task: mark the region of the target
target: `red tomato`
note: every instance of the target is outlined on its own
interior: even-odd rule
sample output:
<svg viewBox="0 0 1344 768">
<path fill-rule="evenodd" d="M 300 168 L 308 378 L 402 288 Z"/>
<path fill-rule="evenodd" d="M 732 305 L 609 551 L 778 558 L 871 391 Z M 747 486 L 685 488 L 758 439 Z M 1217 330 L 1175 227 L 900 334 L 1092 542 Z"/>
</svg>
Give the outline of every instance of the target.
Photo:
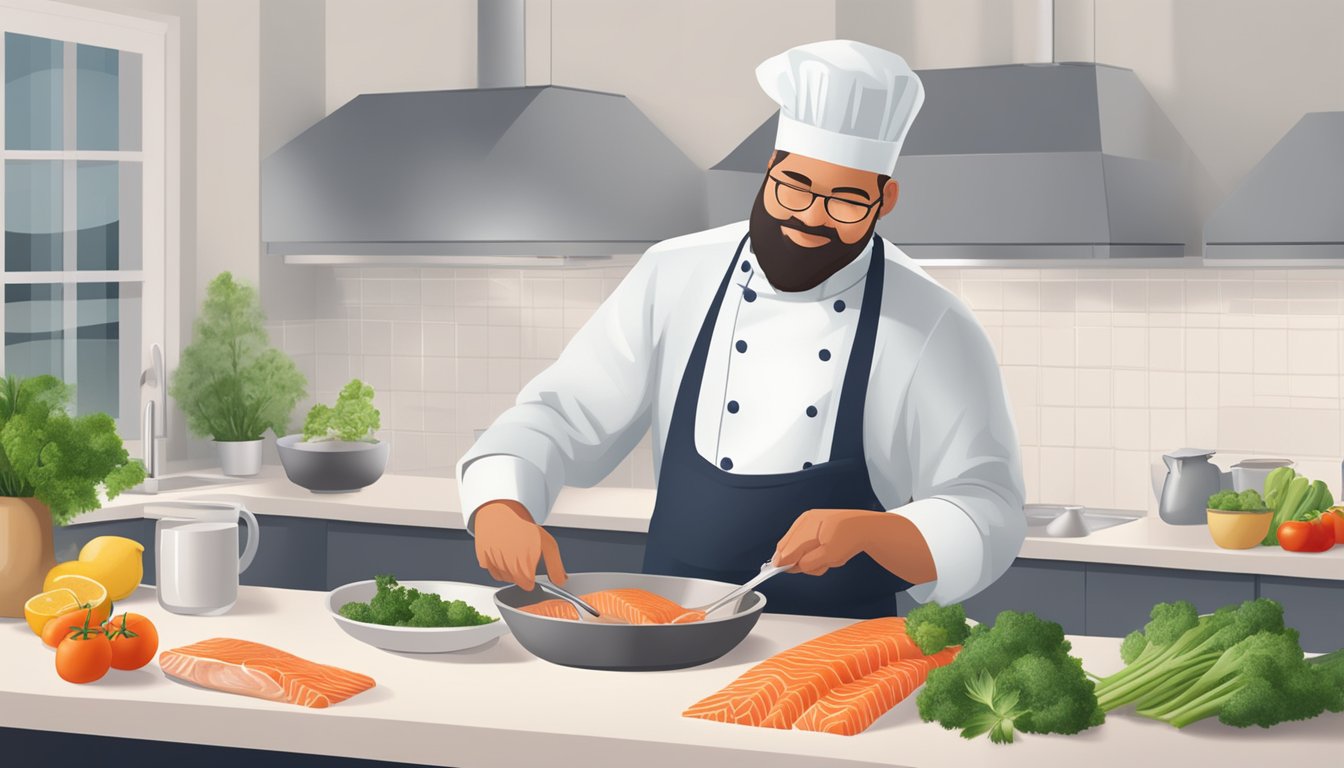
<svg viewBox="0 0 1344 768">
<path fill-rule="evenodd" d="M 74 683 L 86 683 L 95 681 L 103 677 L 110 670 L 112 653 L 110 645 L 105 635 L 97 629 L 92 629 L 85 637 L 85 632 L 74 633 L 62 640 L 56 651 L 56 669 L 59 676 L 66 681 Z"/>
<path fill-rule="evenodd" d="M 120 670 L 132 670 L 144 667 L 154 656 L 160 643 L 155 625 L 146 617 L 132 612 L 110 618 L 104 628 L 111 650 L 111 667 Z"/>
<path fill-rule="evenodd" d="M 1332 548 L 1335 543 L 1335 531 L 1332 519 L 1317 519 L 1309 521 L 1289 521 L 1281 524 L 1277 530 L 1277 534 L 1281 546 L 1284 550 L 1298 552 L 1321 552 Z"/>
</svg>

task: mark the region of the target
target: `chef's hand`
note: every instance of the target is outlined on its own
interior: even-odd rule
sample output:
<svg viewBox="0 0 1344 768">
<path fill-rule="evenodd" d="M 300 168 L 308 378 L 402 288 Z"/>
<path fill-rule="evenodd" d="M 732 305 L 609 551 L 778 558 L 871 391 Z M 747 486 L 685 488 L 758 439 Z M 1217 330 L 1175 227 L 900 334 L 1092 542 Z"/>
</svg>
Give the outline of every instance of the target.
<svg viewBox="0 0 1344 768">
<path fill-rule="evenodd" d="M 790 573 L 798 572 L 819 576 L 831 568 L 839 567 L 861 552 L 866 552 L 882 567 L 912 584 L 924 583 L 936 579 L 936 569 L 926 542 L 916 526 L 905 516 L 880 511 L 849 509 L 812 509 L 803 513 L 779 542 L 772 563 L 776 565 L 795 564 Z"/>
<path fill-rule="evenodd" d="M 796 564 L 788 572 L 821 575 L 831 568 L 839 567 L 863 550 L 865 539 L 871 535 L 874 519 L 887 513 L 864 510 L 840 509 L 812 509 L 803 513 L 779 542 L 772 560 L 774 565 Z"/>
<path fill-rule="evenodd" d="M 544 560 L 547 574 L 553 583 L 563 586 L 567 578 L 555 538 L 541 526 L 535 523 L 524 506 L 515 501 L 501 500 L 482 505 L 475 513 L 474 526 L 476 551 L 479 565 L 490 573 L 495 580 L 512 582 L 529 591 L 535 587 L 535 575 L 539 561 Z"/>
</svg>

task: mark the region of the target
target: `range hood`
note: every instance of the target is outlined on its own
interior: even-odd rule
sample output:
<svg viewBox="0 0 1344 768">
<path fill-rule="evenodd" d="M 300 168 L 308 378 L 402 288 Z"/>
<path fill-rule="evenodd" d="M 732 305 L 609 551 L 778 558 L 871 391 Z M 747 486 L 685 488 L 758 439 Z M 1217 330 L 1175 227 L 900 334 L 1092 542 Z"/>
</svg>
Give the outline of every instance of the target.
<svg viewBox="0 0 1344 768">
<path fill-rule="evenodd" d="M 927 98 L 907 137 L 893 177 L 901 184 L 898 206 L 878 225 L 878 232 L 924 263 L 952 265 L 1098 263 L 1137 265 L 1195 262 L 1201 240 L 1193 193 L 1202 172 L 1188 147 L 1131 70 L 1092 63 L 1048 63 L 919 70 Z M 777 115 L 770 118 L 709 172 L 710 226 L 747 217 L 773 146 Z"/>
<path fill-rule="evenodd" d="M 604 263 L 613 256 L 637 256 L 656 241 L 704 229 L 703 172 L 622 95 L 549 85 L 522 86 L 524 5 L 521 1 L 490 0 L 479 4 L 480 82 L 504 87 L 359 95 L 262 161 L 262 234 L 268 254 L 282 255 L 287 263 L 407 265 L 502 265 Z"/>
<path fill-rule="evenodd" d="M 1308 112 L 1266 155 L 1209 218 L 1205 228 L 1205 263 L 1219 266 L 1311 266 L 1344 260 L 1344 112 Z"/>
</svg>

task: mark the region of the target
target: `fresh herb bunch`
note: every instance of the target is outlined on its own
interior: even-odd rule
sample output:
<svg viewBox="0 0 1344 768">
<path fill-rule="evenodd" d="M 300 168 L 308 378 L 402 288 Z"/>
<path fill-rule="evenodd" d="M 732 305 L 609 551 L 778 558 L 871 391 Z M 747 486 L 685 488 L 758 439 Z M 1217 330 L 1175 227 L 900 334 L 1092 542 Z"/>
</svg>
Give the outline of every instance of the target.
<svg viewBox="0 0 1344 768">
<path fill-rule="evenodd" d="M 1251 511 L 1268 510 L 1267 505 L 1258 492 L 1253 489 L 1248 489 L 1239 493 L 1231 490 L 1221 491 L 1210 496 L 1207 501 L 1207 508 L 1222 511 Z"/>
<path fill-rule="evenodd" d="M 392 575 L 379 575 L 375 577 L 377 592 L 369 602 L 349 602 L 339 608 L 338 613 L 347 619 L 367 623 L 407 627 L 454 627 L 473 626 L 492 623 L 498 619 L 480 614 L 475 608 L 461 600 L 445 601 L 438 595 L 399 585 Z"/>
<path fill-rule="evenodd" d="M 112 418 L 103 412 L 73 417 L 67 411 L 74 389 L 49 374 L 23 379 L 10 375 L 0 381 L 0 471 L 0 496 L 35 497 L 48 506 L 55 524 L 64 525 L 77 514 L 100 507 L 97 486 L 103 483 L 108 500 L 145 479 L 143 464 L 129 458 Z"/>
<path fill-rule="evenodd" d="M 256 289 L 234 280 L 230 272 L 222 272 L 210 282 L 200 315 L 195 322 L 195 341 L 183 350 L 181 364 L 173 374 L 169 392 L 186 414 L 188 427 L 193 434 L 221 441 L 248 441 L 260 439 L 268 428 L 278 435 L 286 434 L 291 413 L 299 400 L 306 394 L 307 380 L 287 355 L 270 346 Z"/>
<path fill-rule="evenodd" d="M 375 441 L 373 434 L 381 426 L 380 413 L 373 405 L 374 388 L 358 379 L 351 379 L 339 393 L 334 408 L 320 403 L 315 405 L 308 411 L 303 430 L 303 439 L 310 442 L 324 440 L 360 441 Z"/>
</svg>

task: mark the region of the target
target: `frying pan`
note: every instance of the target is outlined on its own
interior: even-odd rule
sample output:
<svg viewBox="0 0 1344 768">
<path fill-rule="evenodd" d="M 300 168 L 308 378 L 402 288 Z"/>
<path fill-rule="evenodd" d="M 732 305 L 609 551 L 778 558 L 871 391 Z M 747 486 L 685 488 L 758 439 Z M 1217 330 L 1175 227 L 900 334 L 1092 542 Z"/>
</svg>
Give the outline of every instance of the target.
<svg viewBox="0 0 1344 768">
<path fill-rule="evenodd" d="M 553 598 L 538 588 L 529 592 L 515 585 L 500 589 L 494 599 L 506 624 L 521 645 L 535 656 L 559 665 L 602 670 L 647 671 L 678 669 L 700 665 L 720 658 L 738 645 L 749 634 L 759 618 L 766 601 L 763 594 L 754 591 L 742 597 L 734 609 L 723 608 L 702 622 L 668 625 L 601 624 L 540 616 L 518 610 L 525 606 Z M 637 588 L 658 594 L 686 607 L 711 603 L 739 585 L 709 580 L 646 574 L 592 572 L 570 574 L 565 588 L 579 595 L 604 589 Z"/>
</svg>

